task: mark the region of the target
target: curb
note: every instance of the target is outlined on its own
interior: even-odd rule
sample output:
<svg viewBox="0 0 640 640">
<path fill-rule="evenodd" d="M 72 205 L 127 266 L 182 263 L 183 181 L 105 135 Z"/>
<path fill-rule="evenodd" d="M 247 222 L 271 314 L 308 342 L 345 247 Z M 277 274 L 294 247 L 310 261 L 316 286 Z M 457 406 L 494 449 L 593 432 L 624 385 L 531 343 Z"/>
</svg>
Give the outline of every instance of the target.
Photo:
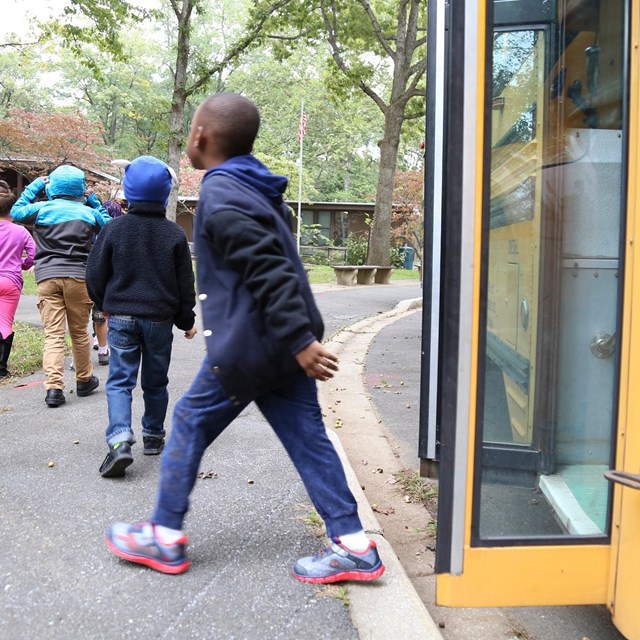
<svg viewBox="0 0 640 640">
<path fill-rule="evenodd" d="M 359 480 L 346 454 L 342 441 L 335 431 L 327 429 L 328 435 L 334 444 L 343 464 L 349 485 L 358 504 L 359 512 L 365 531 L 376 543 L 386 567 L 385 573 L 377 582 L 367 584 L 347 583 L 352 618 L 361 638 L 369 640 L 388 640 L 392 638 L 410 638 L 414 640 L 443 640 L 441 633 L 415 589 L 391 545 L 387 540 L 362 488 Z M 372 422 L 379 429 L 378 420 L 365 420 L 375 415 L 375 409 L 362 380 L 365 357 L 369 346 L 379 331 L 385 326 L 399 319 L 408 312 L 421 306 L 423 300 L 419 298 L 400 302 L 394 310 L 365 319 L 335 334 L 327 346 L 341 359 L 341 370 L 333 380 L 340 385 L 342 380 L 348 380 L 348 388 L 339 389 L 341 406 L 347 429 L 357 432 L 359 428 L 371 428 Z M 323 405 L 332 405 L 337 397 L 331 387 L 324 386 L 320 389 Z"/>
</svg>

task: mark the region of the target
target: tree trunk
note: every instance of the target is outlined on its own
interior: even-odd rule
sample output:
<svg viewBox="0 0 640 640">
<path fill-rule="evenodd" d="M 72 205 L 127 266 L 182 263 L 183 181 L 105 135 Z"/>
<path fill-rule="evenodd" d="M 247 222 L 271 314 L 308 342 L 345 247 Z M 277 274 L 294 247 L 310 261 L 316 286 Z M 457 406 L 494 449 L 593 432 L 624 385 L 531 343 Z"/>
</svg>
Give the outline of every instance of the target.
<svg viewBox="0 0 640 640">
<path fill-rule="evenodd" d="M 178 31 L 176 64 L 174 76 L 174 84 L 172 96 L 170 120 L 170 131 L 168 145 L 167 164 L 174 169 L 175 173 L 179 178 L 180 162 L 182 154 L 184 134 L 184 114 L 186 99 L 187 67 L 190 47 L 190 19 L 194 4 L 194 0 L 183 0 L 181 11 L 177 16 L 178 20 Z M 175 221 L 177 216 L 177 206 L 178 190 L 177 185 L 171 190 L 166 213 L 168 219 Z"/>
<path fill-rule="evenodd" d="M 373 219 L 372 223 L 367 260 L 368 265 L 390 266 L 390 237 L 395 174 L 396 172 L 399 143 L 404 111 L 404 104 L 393 104 L 388 107 L 385 117 L 384 137 L 380 145 L 380 165 Z"/>
</svg>

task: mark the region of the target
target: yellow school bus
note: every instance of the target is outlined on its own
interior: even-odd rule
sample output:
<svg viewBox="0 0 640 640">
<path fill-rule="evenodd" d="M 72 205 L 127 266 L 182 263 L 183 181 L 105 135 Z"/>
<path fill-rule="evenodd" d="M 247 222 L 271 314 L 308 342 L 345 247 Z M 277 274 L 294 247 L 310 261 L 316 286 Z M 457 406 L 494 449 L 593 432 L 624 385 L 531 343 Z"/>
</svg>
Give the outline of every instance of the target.
<svg viewBox="0 0 640 640">
<path fill-rule="evenodd" d="M 635 223 L 640 224 L 640 134 L 640 0 L 434 0 L 429 3 L 426 188 L 426 238 L 431 239 L 431 261 L 424 260 L 423 376 L 420 445 L 423 473 L 440 475 L 437 553 L 437 602 L 448 606 L 503 606 L 557 604 L 607 604 L 617 627 L 630 640 L 640 640 L 640 612 L 635 605 L 640 588 L 640 259 L 636 259 Z"/>
</svg>

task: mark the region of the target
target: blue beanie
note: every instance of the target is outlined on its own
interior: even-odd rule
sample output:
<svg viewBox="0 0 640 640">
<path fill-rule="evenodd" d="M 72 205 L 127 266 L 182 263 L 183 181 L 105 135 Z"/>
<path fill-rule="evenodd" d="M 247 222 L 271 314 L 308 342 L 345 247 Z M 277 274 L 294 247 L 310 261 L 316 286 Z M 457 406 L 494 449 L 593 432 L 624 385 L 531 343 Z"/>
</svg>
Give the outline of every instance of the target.
<svg viewBox="0 0 640 640">
<path fill-rule="evenodd" d="M 126 168 L 123 181 L 124 194 L 127 201 L 131 203 L 138 202 L 151 202 L 166 205 L 172 186 L 172 178 L 167 164 L 152 156 L 141 156 L 133 160 Z"/>
<path fill-rule="evenodd" d="M 62 196 L 73 197 L 82 197 L 86 191 L 85 180 L 85 176 L 83 171 L 71 165 L 61 165 L 52 172 L 48 177 L 48 182 L 45 188 L 48 197 L 51 199 Z"/>
</svg>

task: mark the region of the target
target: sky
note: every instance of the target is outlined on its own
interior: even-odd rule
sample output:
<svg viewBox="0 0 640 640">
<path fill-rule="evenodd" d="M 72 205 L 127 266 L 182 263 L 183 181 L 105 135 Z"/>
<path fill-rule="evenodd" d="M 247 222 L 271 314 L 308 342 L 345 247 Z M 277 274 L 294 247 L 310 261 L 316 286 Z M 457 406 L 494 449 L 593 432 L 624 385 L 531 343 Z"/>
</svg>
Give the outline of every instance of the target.
<svg viewBox="0 0 640 640">
<path fill-rule="evenodd" d="M 20 35 L 24 35 L 28 32 L 30 23 L 37 19 L 46 19 L 51 16 L 56 14 L 60 14 L 66 3 L 66 0 L 3 0 L 3 5 L 5 5 L 5 18 L 0 23 L 0 39 L 4 40 L 5 36 L 10 33 L 16 33 Z"/>
<path fill-rule="evenodd" d="M 53 16 L 57 16 L 61 14 L 68 0 L 1 0 L 3 7 L 3 18 L 0 22 L 0 41 L 4 41 L 6 34 L 13 33 L 26 36 L 29 30 L 29 25 L 37 19 L 43 21 Z M 152 6 L 157 4 L 157 0 L 133 0 L 134 3 L 140 6 Z"/>
</svg>

